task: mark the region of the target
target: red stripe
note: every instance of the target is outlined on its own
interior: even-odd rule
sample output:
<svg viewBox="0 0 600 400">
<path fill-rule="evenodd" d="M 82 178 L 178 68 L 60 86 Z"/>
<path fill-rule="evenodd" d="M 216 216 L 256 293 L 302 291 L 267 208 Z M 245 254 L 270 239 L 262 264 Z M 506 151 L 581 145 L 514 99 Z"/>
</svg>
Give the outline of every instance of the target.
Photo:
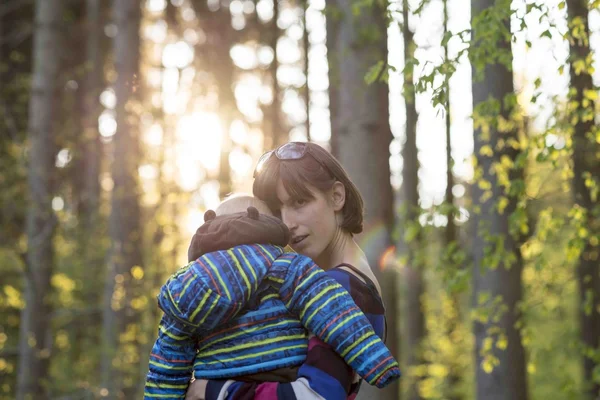
<svg viewBox="0 0 600 400">
<path fill-rule="evenodd" d="M 355 306 L 354 306 L 342 313 L 335 318 L 331 321 L 324 327 L 319 335 L 320 336 L 322 337 L 327 329 L 338 320 L 344 316 L 345 315 L 353 311 L 357 310 L 359 309 Z"/>
<path fill-rule="evenodd" d="M 162 360 L 166 362 L 173 363 L 192 363 L 194 359 L 186 360 L 170 360 L 153 353 L 151 353 L 151 356 L 158 359 Z"/>
<path fill-rule="evenodd" d="M 264 253 L 260 247 L 256 245 L 251 245 L 251 247 L 255 249 L 263 258 L 268 265 L 270 262 L 270 260 L 266 257 Z"/>
<path fill-rule="evenodd" d="M 391 356 L 389 356 L 383 360 L 368 372 L 365 376 L 366 377 L 373 373 L 375 370 L 385 363 L 394 358 Z M 377 382 L 386 374 L 384 373 L 378 380 Z"/>
<path fill-rule="evenodd" d="M 208 274 L 212 282 L 215 287 L 218 294 L 221 295 L 222 295 L 220 291 L 219 287 L 216 282 L 210 270 L 206 266 L 201 259 L 198 259 L 198 262 L 204 269 Z"/>
</svg>

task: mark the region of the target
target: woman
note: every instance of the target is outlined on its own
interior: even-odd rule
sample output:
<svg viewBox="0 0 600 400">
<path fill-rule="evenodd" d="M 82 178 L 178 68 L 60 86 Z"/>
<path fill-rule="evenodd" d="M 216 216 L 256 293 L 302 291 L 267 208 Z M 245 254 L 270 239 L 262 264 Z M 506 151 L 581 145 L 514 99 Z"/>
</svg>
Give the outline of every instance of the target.
<svg viewBox="0 0 600 400">
<path fill-rule="evenodd" d="M 363 227 L 363 201 L 357 189 L 337 160 L 324 149 L 314 143 L 291 142 L 263 155 L 258 162 L 254 175 L 253 193 L 279 215 L 291 232 L 290 246 L 296 251 L 311 258 L 324 270 L 336 269 L 350 281 L 350 293 L 356 303 L 368 317 L 377 334 L 383 338 L 385 320 L 379 285 L 369 266 L 365 255 L 352 236 L 361 232 Z M 228 381 L 195 381 L 188 391 L 188 399 L 205 398 L 209 400 L 218 398 L 237 399 L 269 399 L 278 398 L 293 399 L 308 387 L 318 393 L 324 393 L 326 386 L 338 386 L 353 399 L 360 386 L 352 372 L 335 352 L 313 337 L 309 343 L 309 350 L 306 362 L 293 375 L 298 379 L 291 383 Z"/>
</svg>

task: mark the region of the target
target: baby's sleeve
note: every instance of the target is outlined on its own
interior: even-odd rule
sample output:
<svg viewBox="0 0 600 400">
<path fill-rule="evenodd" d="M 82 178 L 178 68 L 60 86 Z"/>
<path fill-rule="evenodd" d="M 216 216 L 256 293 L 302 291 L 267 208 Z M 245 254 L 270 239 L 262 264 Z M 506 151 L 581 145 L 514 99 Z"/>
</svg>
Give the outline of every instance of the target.
<svg viewBox="0 0 600 400">
<path fill-rule="evenodd" d="M 368 319 L 356 305 L 349 293 L 337 282 L 330 277 L 309 258 L 299 255 L 278 260 L 273 265 L 274 281 L 280 284 L 280 294 L 288 309 L 297 316 L 306 328 L 334 349 L 356 372 L 370 384 L 382 388 L 400 377 L 400 373 L 397 362 L 383 342 L 375 333 Z"/>
</svg>

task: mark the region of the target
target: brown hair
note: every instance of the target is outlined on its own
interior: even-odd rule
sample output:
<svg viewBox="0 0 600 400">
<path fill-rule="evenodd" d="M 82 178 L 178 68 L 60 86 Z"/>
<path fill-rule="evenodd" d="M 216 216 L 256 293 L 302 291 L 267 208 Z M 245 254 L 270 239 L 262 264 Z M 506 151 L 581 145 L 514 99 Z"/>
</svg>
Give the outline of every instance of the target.
<svg viewBox="0 0 600 400">
<path fill-rule="evenodd" d="M 282 208 L 275 189 L 280 178 L 285 189 L 291 197 L 301 199 L 313 199 L 315 195 L 309 190 L 308 185 L 312 186 L 323 192 L 331 189 L 337 180 L 345 186 L 345 203 L 342 210 L 343 220 L 340 227 L 349 233 L 356 234 L 362 232 L 363 226 L 364 203 L 359 191 L 337 159 L 322 147 L 313 143 L 305 143 L 308 147 L 303 158 L 296 160 L 281 160 L 274 154 L 266 161 L 255 178 L 253 185 L 253 195 L 266 202 L 273 211 Z"/>
</svg>

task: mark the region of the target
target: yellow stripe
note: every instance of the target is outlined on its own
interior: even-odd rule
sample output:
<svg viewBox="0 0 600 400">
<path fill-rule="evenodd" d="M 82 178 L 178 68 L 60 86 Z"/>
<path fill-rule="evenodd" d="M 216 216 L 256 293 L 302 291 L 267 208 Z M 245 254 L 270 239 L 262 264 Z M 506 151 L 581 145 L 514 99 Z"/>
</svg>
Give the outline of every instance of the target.
<svg viewBox="0 0 600 400">
<path fill-rule="evenodd" d="M 201 302 L 194 312 L 192 314 L 190 317 L 190 321 L 193 321 L 196 316 L 201 310 L 208 298 L 212 293 L 212 289 L 208 289 Z"/>
<path fill-rule="evenodd" d="M 247 300 L 249 300 L 250 296 L 250 292 L 252 289 L 252 287 L 248 279 L 248 278 L 235 255 L 231 249 L 227 251 L 234 261 L 236 266 L 240 272 L 247 286 L 248 290 L 247 296 Z"/>
<path fill-rule="evenodd" d="M 351 345 L 341 354 L 343 358 L 344 357 L 352 351 L 355 347 L 359 345 L 365 340 L 369 337 L 374 335 L 374 333 L 366 332 L 368 333 L 363 334 L 361 337 L 354 341 L 352 345 Z"/>
<path fill-rule="evenodd" d="M 208 347 L 212 346 L 218 343 L 225 341 L 259 330 L 276 327 L 281 325 L 285 325 L 291 322 L 296 322 L 293 320 L 287 319 L 280 322 L 268 325 L 263 325 L 252 328 L 241 327 L 242 331 L 234 334 L 222 337 L 216 340 L 210 342 L 204 346 L 199 348 L 199 351 L 201 351 Z"/>
<path fill-rule="evenodd" d="M 382 371 L 371 380 L 374 382 L 375 382 L 384 374 L 394 367 L 398 367 L 398 363 L 394 361 L 390 366 Z"/>
<path fill-rule="evenodd" d="M 270 294 L 268 295 L 267 295 L 263 297 L 262 296 L 261 302 L 263 302 L 269 299 L 274 298 L 276 298 L 280 295 L 276 294 Z"/>
<path fill-rule="evenodd" d="M 144 397 L 161 398 L 181 398 L 181 394 L 156 394 L 144 393 Z"/>
<path fill-rule="evenodd" d="M 173 298 L 171 293 L 168 289 L 166 290 L 171 301 L 171 302 L 175 308 L 179 313 L 179 314 L 183 314 L 179 308 L 178 308 L 177 304 Z"/>
<path fill-rule="evenodd" d="M 282 260 L 277 260 L 282 263 L 291 264 L 292 260 L 284 259 L 280 259 Z"/>
<path fill-rule="evenodd" d="M 364 352 L 369 348 L 377 343 L 377 341 L 375 340 L 370 343 L 366 345 L 359 351 L 350 359 L 348 360 L 348 364 L 352 363 L 358 356 Z"/>
<path fill-rule="evenodd" d="M 344 293 L 338 293 L 329 298 L 318 308 L 307 318 L 306 323 L 308 324 L 309 321 L 311 321 L 315 314 L 320 310 L 327 306 L 329 302 L 333 301 L 335 299 L 344 295 Z"/>
<path fill-rule="evenodd" d="M 307 284 L 314 275 L 320 273 L 321 271 L 317 268 L 307 277 L 302 279 L 300 283 L 296 288 L 295 290 L 296 290 L 300 289 L 303 285 Z"/>
<path fill-rule="evenodd" d="M 179 298 L 180 296 L 180 300 L 181 299 L 186 291 L 190 285 L 194 280 L 195 279 L 189 279 L 188 283 L 185 285 L 181 292 Z M 192 278 L 197 277 L 197 275 L 192 273 Z"/>
<path fill-rule="evenodd" d="M 258 244 L 258 245 L 263 251 L 267 253 L 268 256 L 273 262 L 274 258 L 267 249 L 265 249 L 262 245 Z"/>
<path fill-rule="evenodd" d="M 231 299 L 231 295 L 227 287 L 222 279 L 218 269 L 212 263 L 208 257 L 205 258 L 205 259 L 211 267 L 215 273 L 219 281 L 225 290 L 227 295 L 227 297 L 230 301 Z"/>
<path fill-rule="evenodd" d="M 160 325 L 159 328 L 161 332 L 162 332 L 173 339 L 177 340 L 181 340 L 188 339 L 188 337 L 184 336 L 178 336 L 171 334 L 173 333 L 168 332 L 164 326 Z"/>
<path fill-rule="evenodd" d="M 277 282 L 281 284 L 285 281 L 284 280 L 279 278 L 277 278 L 273 276 L 267 276 L 267 279 Z"/>
<path fill-rule="evenodd" d="M 331 286 L 320 292 L 317 296 L 313 297 L 306 305 L 300 314 L 300 319 L 301 321 L 305 313 L 310 307 L 311 305 L 317 301 L 322 297 L 328 292 L 336 288 L 333 286 Z M 289 306 L 289 301 L 288 304 Z"/>
<path fill-rule="evenodd" d="M 337 325 L 334 329 L 331 330 L 327 336 L 324 341 L 327 342 L 333 333 L 343 326 L 345 324 L 351 319 L 356 318 L 356 317 L 358 313 L 354 313 L 347 317 L 339 323 Z"/>
<path fill-rule="evenodd" d="M 271 338 L 259 341 L 254 341 L 250 343 L 246 343 L 221 349 L 211 351 L 207 352 L 201 354 L 202 357 L 206 357 L 222 353 L 231 353 L 238 350 L 246 349 L 260 346 L 264 344 L 270 344 L 278 342 L 286 341 L 294 339 L 305 339 L 307 336 L 300 334 L 298 335 L 294 335 L 283 337 L 279 337 Z"/>
<path fill-rule="evenodd" d="M 189 366 L 169 366 L 164 364 L 158 363 L 154 361 L 150 361 L 149 363 L 156 366 L 166 369 L 173 370 L 190 370 L 192 369 L 191 365 Z"/>
<path fill-rule="evenodd" d="M 209 309 L 205 315 L 199 323 L 201 324 L 204 323 L 204 322 L 210 314 L 213 309 L 217 303 L 219 298 L 219 296 L 215 296 L 215 298 Z"/>
<path fill-rule="evenodd" d="M 188 385 L 189 384 L 182 384 L 178 385 L 166 384 L 163 383 L 159 384 L 148 382 L 147 381 L 145 385 L 146 387 L 163 388 L 182 389 L 187 389 Z M 191 365 L 190 368 L 191 370 Z"/>
<path fill-rule="evenodd" d="M 246 258 L 245 256 L 239 248 L 238 251 L 242 257 L 248 268 L 252 274 L 254 279 L 255 285 L 255 290 L 259 289 L 258 288 L 258 279 L 256 275 L 253 267 Z"/>
<path fill-rule="evenodd" d="M 288 350 L 296 349 L 301 348 L 307 348 L 307 344 L 301 344 L 303 345 L 298 345 L 283 347 L 276 348 L 272 350 L 255 353 L 245 356 L 209 362 L 198 361 L 196 364 L 200 365 L 215 364 L 224 363 L 233 361 L 237 361 L 262 356 L 276 352 L 280 352 Z"/>
</svg>

